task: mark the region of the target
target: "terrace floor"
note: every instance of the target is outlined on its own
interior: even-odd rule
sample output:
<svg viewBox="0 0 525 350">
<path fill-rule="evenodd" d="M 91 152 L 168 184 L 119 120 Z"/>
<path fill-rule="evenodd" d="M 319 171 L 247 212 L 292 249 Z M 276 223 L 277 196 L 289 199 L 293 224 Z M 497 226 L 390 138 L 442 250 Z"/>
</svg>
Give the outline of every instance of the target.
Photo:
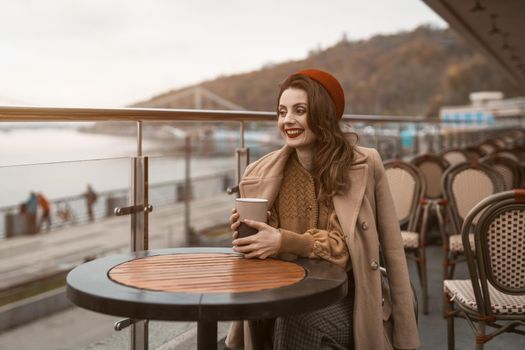
<svg viewBox="0 0 525 350">
<path fill-rule="evenodd" d="M 128 349 L 128 331 L 113 332 L 113 323 L 121 318 L 98 314 L 75 307 L 65 310 L 16 328 L 0 333 L 0 350 L 20 350 L 39 349 L 43 350 L 70 349 Z M 419 326 L 422 345 L 421 349 L 429 350 L 446 349 L 446 321 L 442 318 L 441 247 L 436 245 L 430 245 L 427 250 L 429 285 L 429 315 L 419 315 Z M 176 345 L 178 349 L 196 349 L 196 324 L 187 322 L 150 322 L 150 349 L 173 349 Z M 525 337 L 514 334 L 503 334 L 490 341 L 485 348 L 489 350 L 502 350 L 525 349 Z M 456 319 L 456 349 L 474 349 L 473 333 L 465 320 Z M 201 207 L 195 206 L 191 216 L 209 215 L 209 204 Z M 417 291 L 419 284 L 414 263 L 409 261 L 410 274 Z M 457 270 L 455 278 L 468 278 L 466 264 L 462 263 Z M 176 230 L 172 233 L 174 242 L 183 242 L 181 230 Z M 219 323 L 219 338 L 223 338 L 227 329 L 227 323 Z M 129 229 L 129 222 L 117 217 L 123 228 Z M 96 231 L 101 230 L 95 222 L 92 229 Z M 227 245 L 229 240 L 214 243 Z M 122 241 L 126 240 L 126 236 L 121 236 Z M 163 217 L 170 218 L 165 213 Z M 88 230 L 86 226 L 81 230 Z"/>
</svg>

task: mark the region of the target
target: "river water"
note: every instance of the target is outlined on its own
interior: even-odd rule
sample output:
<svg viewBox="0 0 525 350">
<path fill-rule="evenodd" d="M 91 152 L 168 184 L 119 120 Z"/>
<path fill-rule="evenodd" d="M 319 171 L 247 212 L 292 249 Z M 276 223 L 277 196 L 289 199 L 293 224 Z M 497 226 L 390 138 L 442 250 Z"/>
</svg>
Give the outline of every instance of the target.
<svg viewBox="0 0 525 350">
<path fill-rule="evenodd" d="M 83 133 L 75 129 L 61 129 L 14 129 L 7 131 L 0 129 L 0 207 L 17 205 L 26 200 L 30 191 L 43 192 L 50 200 L 84 193 L 88 183 L 97 191 L 104 191 L 129 188 L 131 163 L 130 158 L 136 154 L 136 138 Z M 221 143 L 222 155 L 203 157 L 191 157 L 191 177 L 207 175 L 234 169 L 235 165 L 234 150 L 237 145 L 237 140 L 228 140 Z M 185 166 L 184 158 L 180 156 L 150 156 L 150 184 L 183 179 Z M 166 141 L 144 140 L 143 145 L 143 155 L 168 154 L 170 149 L 166 147 Z"/>
</svg>

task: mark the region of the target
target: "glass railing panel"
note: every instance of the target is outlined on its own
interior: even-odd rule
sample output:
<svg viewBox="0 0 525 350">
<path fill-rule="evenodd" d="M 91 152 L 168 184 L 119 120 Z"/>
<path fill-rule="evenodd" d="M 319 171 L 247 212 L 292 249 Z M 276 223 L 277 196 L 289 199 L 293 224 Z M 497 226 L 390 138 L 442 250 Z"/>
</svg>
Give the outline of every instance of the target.
<svg viewBox="0 0 525 350">
<path fill-rule="evenodd" d="M 0 200 L 0 304 L 12 302 L 23 296 L 27 297 L 27 289 L 32 293 L 40 293 L 63 285 L 66 273 L 75 266 L 96 257 L 129 250 L 130 222 L 128 217 L 115 217 L 114 207 L 127 206 L 130 181 L 130 158 L 111 158 L 111 159 L 12 166 L 0 166 L 0 191 L 1 195 Z M 88 194 L 87 187 L 89 183 L 93 193 Z"/>
<path fill-rule="evenodd" d="M 365 121 L 361 122 L 352 123 L 351 127 L 351 131 L 357 133 L 359 140 L 359 146 L 376 148 L 381 155 L 383 159 L 389 159 L 398 157 L 401 153 L 401 142 L 399 137 L 401 129 L 399 123 L 392 123 L 368 122 Z"/>
<path fill-rule="evenodd" d="M 163 140 L 163 149 L 149 154 L 149 202 L 154 208 L 149 220 L 149 248 L 204 245 L 211 246 L 230 246 L 231 241 L 228 221 L 237 193 L 228 194 L 226 190 L 236 187 L 236 149 L 240 147 L 240 126 L 239 122 L 215 123 L 144 123 L 145 140 Z M 245 147 L 249 148 L 250 160 L 253 161 L 265 154 L 281 147 L 283 143 L 275 122 L 251 122 L 244 125 L 244 135 Z"/>
<path fill-rule="evenodd" d="M 0 149 L 4 150 L 0 154 L 0 165 L 15 165 L 72 161 L 128 156 L 136 153 L 137 144 L 136 139 L 135 123 L 125 122 L 113 123 L 109 122 L 91 123 L 84 122 L 82 123 L 0 123 Z M 151 149 L 154 145 L 150 141 L 144 145 L 144 149 Z"/>
<path fill-rule="evenodd" d="M 268 153 L 281 148 L 284 144 L 283 138 L 277 126 L 277 118 L 275 121 L 246 123 L 245 141 L 246 147 L 249 147 L 250 151 L 250 157 L 251 161 L 258 159 Z"/>
<path fill-rule="evenodd" d="M 169 247 L 194 246 L 213 246 L 229 244 L 229 237 L 228 220 L 235 196 L 227 194 L 227 188 L 235 185 L 235 164 L 232 151 L 231 155 L 215 154 L 197 155 L 187 158 L 183 155 L 159 156 L 149 157 L 149 202 L 153 207 L 153 211 L 149 215 L 149 248 L 153 249 Z"/>
<path fill-rule="evenodd" d="M 51 230 L 62 227 L 65 223 L 78 224 L 83 224 L 99 220 L 113 215 L 113 210 L 110 206 L 111 203 L 127 204 L 130 174 L 130 159 L 122 157 L 109 159 L 67 162 L 47 163 L 28 165 L 0 166 L 0 190 L 2 194 L 0 198 L 0 215 L 0 232 L 0 237 L 16 236 L 19 234 L 10 234 L 6 229 L 5 214 L 9 213 L 13 214 L 28 210 L 27 203 L 31 192 L 43 194 L 50 202 L 52 211 Z M 97 197 L 88 211 L 87 199 L 94 195 L 87 195 L 89 185 Z M 62 212 L 67 209 L 69 212 L 68 216 Z M 65 215 L 64 219 L 61 215 Z"/>
</svg>

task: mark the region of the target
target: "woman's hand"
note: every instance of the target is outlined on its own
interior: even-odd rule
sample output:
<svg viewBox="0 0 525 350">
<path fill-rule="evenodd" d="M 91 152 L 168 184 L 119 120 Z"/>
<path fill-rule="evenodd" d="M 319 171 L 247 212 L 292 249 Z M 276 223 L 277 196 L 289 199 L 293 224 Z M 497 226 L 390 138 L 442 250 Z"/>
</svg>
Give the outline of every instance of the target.
<svg viewBox="0 0 525 350">
<path fill-rule="evenodd" d="M 239 221 L 240 216 L 235 208 L 232 209 L 232 214 L 230 217 L 230 225 L 232 232 L 233 230 L 232 238 L 235 240 L 238 236 L 238 229 L 240 225 L 240 219 Z M 271 212 L 267 210 L 267 216 L 269 220 L 271 213 Z"/>
<path fill-rule="evenodd" d="M 242 221 L 247 225 L 258 230 L 257 234 L 246 237 L 236 239 L 231 243 L 234 245 L 233 250 L 240 253 L 244 253 L 246 258 L 256 258 L 265 259 L 270 256 L 278 254 L 281 244 L 282 238 L 279 230 L 265 223 L 247 219 Z M 239 228 L 237 224 L 235 228 Z"/>
<path fill-rule="evenodd" d="M 240 219 L 239 221 L 240 216 L 235 208 L 232 209 L 232 214 L 230 217 L 231 230 L 233 231 L 232 238 L 235 239 L 238 237 L 238 229 L 240 225 Z"/>
</svg>

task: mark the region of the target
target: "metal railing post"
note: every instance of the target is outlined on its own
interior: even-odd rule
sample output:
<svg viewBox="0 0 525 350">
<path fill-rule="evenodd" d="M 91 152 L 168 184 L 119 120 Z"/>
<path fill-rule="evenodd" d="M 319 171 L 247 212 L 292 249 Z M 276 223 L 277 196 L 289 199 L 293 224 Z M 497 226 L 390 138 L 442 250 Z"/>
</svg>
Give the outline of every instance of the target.
<svg viewBox="0 0 525 350">
<path fill-rule="evenodd" d="M 137 121 L 137 156 L 132 158 L 131 198 L 130 203 L 132 207 L 142 206 L 147 209 L 148 204 L 148 158 L 142 156 L 142 121 Z M 148 210 L 142 210 L 131 213 L 131 251 L 148 250 Z M 148 350 L 148 320 L 133 320 L 130 326 L 130 349 L 135 350 Z"/>
<path fill-rule="evenodd" d="M 190 225 L 190 221 L 191 209 L 190 204 L 192 197 L 191 174 L 191 137 L 190 133 L 186 133 L 185 137 L 185 166 L 184 205 L 184 230 L 187 244 L 191 243 L 192 237 L 192 231 Z"/>
<path fill-rule="evenodd" d="M 395 140 L 395 147 L 396 151 L 395 158 L 397 158 L 401 159 L 403 156 L 403 149 L 401 135 L 402 128 L 400 124 L 398 124 L 397 127 L 397 136 Z"/>
<path fill-rule="evenodd" d="M 240 182 L 243 174 L 246 167 L 249 163 L 249 148 L 245 146 L 245 126 L 243 120 L 240 123 L 240 147 L 236 149 L 236 181 L 237 187 Z M 238 196 L 240 195 L 237 188 Z"/>
<path fill-rule="evenodd" d="M 420 139 L 420 137 L 422 133 L 422 128 L 417 124 L 415 124 L 415 132 L 414 139 L 413 152 L 412 156 L 419 154 L 421 150 Z"/>
</svg>

